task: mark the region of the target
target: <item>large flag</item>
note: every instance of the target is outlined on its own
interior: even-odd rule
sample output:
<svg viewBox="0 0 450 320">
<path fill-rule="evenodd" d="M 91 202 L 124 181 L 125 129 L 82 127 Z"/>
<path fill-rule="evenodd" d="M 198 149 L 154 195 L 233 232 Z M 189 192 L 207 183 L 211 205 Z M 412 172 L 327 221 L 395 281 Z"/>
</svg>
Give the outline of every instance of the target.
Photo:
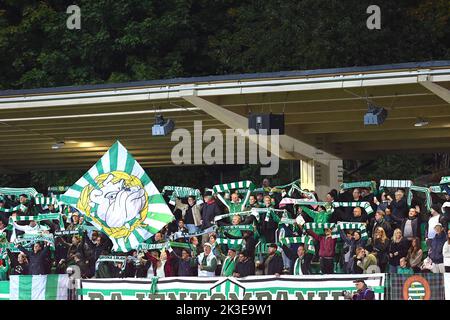
<svg viewBox="0 0 450 320">
<path fill-rule="evenodd" d="M 84 214 L 86 219 L 98 229 L 107 234 L 113 243 L 113 251 L 120 252 L 125 252 L 138 248 L 139 244 L 152 236 L 173 220 L 174 216 L 160 193 L 144 170 L 118 140 L 98 162 L 61 196 L 61 202 L 68 204 Z"/>
<path fill-rule="evenodd" d="M 69 279 L 67 274 L 52 274 L 50 275 L 14 275 L 10 276 L 10 285 L 9 300 L 68 300 L 68 289 Z"/>
</svg>

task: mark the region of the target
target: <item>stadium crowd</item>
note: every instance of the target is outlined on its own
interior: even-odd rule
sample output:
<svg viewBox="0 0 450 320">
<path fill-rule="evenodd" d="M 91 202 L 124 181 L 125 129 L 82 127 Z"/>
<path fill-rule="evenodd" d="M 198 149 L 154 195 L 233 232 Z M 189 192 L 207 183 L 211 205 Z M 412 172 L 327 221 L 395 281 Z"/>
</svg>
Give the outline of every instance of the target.
<svg viewBox="0 0 450 320">
<path fill-rule="evenodd" d="M 63 211 L 55 204 L 39 205 L 28 195 L 0 197 L 0 247 L 2 253 L 0 271 L 0 280 L 6 280 L 11 275 L 63 273 L 79 268 L 82 278 L 103 278 L 136 277 L 141 278 L 183 276 L 222 276 L 245 277 L 251 275 L 273 275 L 292 274 L 296 275 L 341 273 L 356 274 L 379 272 L 406 274 L 425 272 L 441 273 L 450 271 L 450 219 L 449 194 L 446 189 L 430 194 L 432 205 L 427 205 L 427 199 L 417 194 L 408 201 L 408 188 L 377 188 L 364 183 L 359 186 L 331 190 L 321 202 L 315 192 L 298 188 L 289 190 L 270 186 L 269 179 L 264 179 L 260 188 L 249 191 L 248 195 L 237 188 L 223 192 L 223 196 L 208 189 L 202 195 L 179 197 L 164 193 L 176 219 L 147 240 L 142 247 L 127 253 L 112 253 L 112 243 L 107 236 L 89 225 L 82 214 L 67 206 Z M 37 221 L 19 217 L 31 217 L 61 212 L 61 220 L 54 219 L 57 215 Z"/>
</svg>

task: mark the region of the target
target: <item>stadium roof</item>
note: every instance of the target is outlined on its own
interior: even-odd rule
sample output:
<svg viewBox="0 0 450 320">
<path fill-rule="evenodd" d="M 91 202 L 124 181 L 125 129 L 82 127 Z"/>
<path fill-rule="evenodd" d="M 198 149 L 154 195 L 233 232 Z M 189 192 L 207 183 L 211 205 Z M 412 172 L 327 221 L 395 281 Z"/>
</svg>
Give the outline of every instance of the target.
<svg viewBox="0 0 450 320">
<path fill-rule="evenodd" d="M 246 128 L 246 118 L 249 112 L 261 112 L 286 113 L 286 135 L 279 139 L 282 147 L 280 157 L 288 159 L 320 158 L 327 159 L 345 158 L 362 159 L 373 158 L 388 152 L 427 152 L 450 151 L 450 61 L 431 61 L 426 62 L 332 69 L 185 78 L 124 83 L 21 90 L 0 91 L 0 146 L 2 153 L 0 168 L 6 172 L 18 172 L 31 170 L 89 168 L 118 138 L 144 167 L 173 165 L 171 158 L 171 149 L 177 142 L 170 141 L 170 137 L 151 137 L 151 129 L 155 114 L 161 112 L 165 117 L 175 120 L 176 128 L 185 128 L 192 132 L 195 120 L 203 120 L 203 130 L 214 128 L 222 130 L 239 127 Z M 388 110 L 388 119 L 381 126 L 364 126 L 363 117 L 367 110 L 367 99 Z M 65 141 L 65 147 L 54 151 L 50 146 L 59 141 Z M 430 123 L 422 127 L 413 126 L 419 117 Z"/>
</svg>

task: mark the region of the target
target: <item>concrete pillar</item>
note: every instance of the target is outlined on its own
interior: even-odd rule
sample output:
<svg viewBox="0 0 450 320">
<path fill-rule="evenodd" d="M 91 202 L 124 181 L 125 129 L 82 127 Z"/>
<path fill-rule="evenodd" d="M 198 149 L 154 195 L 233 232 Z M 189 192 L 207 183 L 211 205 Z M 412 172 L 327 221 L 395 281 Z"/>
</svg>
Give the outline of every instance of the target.
<svg viewBox="0 0 450 320">
<path fill-rule="evenodd" d="M 321 200 L 324 200 L 327 193 L 333 188 L 339 190 L 339 186 L 343 181 L 343 160 L 322 160 L 319 162 L 312 160 L 300 160 L 300 176 L 302 189 L 314 190 L 318 195 Z"/>
</svg>

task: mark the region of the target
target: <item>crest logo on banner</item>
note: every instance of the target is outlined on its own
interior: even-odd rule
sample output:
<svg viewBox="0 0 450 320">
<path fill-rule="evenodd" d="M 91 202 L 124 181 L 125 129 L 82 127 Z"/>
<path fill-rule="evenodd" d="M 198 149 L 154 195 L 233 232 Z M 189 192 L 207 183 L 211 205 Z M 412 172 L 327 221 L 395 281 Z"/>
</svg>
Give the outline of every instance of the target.
<svg viewBox="0 0 450 320">
<path fill-rule="evenodd" d="M 138 248 L 138 245 L 159 231 L 167 224 L 171 222 L 174 218 L 163 197 L 143 169 L 121 143 L 117 141 L 93 167 L 87 172 L 61 197 L 61 201 L 75 208 L 84 214 L 87 221 L 93 224 L 98 229 L 108 235 L 114 245 L 113 250 L 117 252 L 125 252 Z"/>
</svg>

